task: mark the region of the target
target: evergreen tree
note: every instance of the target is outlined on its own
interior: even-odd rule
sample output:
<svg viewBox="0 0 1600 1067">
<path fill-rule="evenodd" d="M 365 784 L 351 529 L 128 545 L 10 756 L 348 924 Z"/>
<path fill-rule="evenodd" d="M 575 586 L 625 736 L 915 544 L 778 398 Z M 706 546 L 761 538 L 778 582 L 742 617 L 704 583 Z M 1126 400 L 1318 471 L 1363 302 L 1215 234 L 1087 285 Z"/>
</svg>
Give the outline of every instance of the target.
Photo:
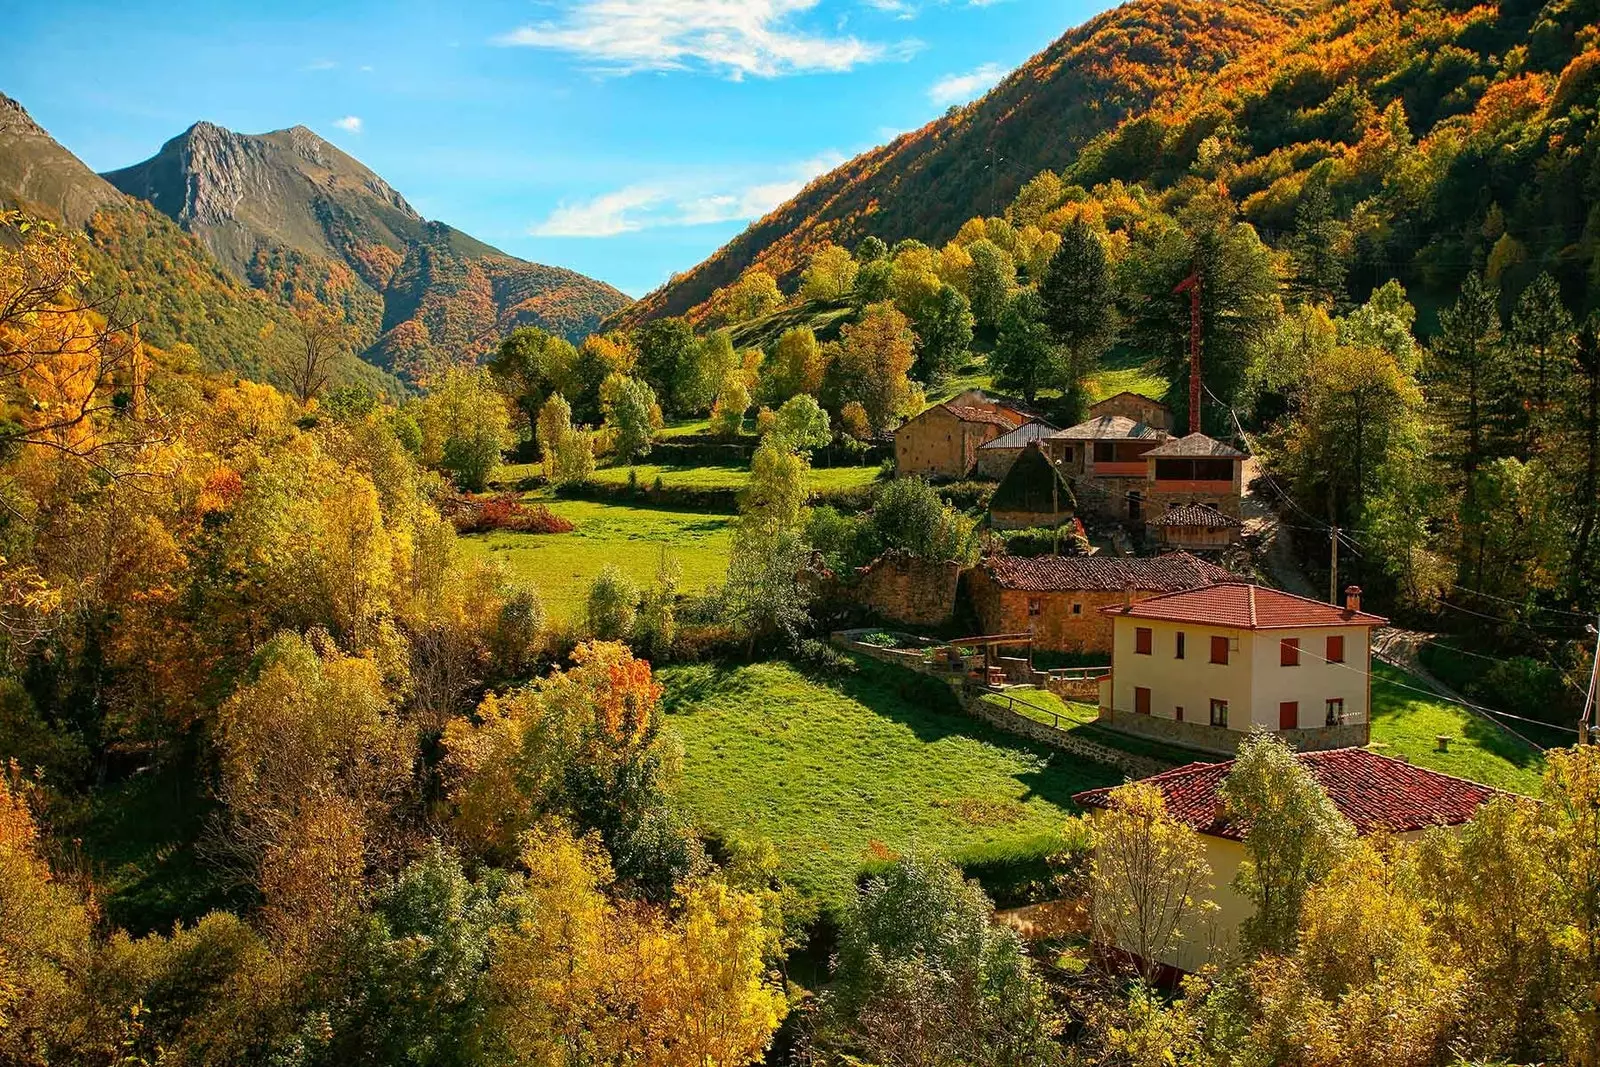
<svg viewBox="0 0 1600 1067">
<path fill-rule="evenodd" d="M 1578 371 L 1568 392 L 1566 422 L 1576 443 L 1577 472 L 1575 499 L 1577 512 L 1570 567 L 1574 594 L 1592 597 L 1600 583 L 1600 574 L 1596 574 L 1595 541 L 1600 519 L 1600 320 L 1592 315 L 1579 331 L 1572 352 Z"/>
<path fill-rule="evenodd" d="M 1346 301 L 1346 263 L 1341 247 L 1345 229 L 1334 215 L 1332 200 L 1325 181 L 1313 178 L 1307 185 L 1296 213 L 1296 227 L 1289 244 L 1294 270 L 1293 290 L 1304 300 L 1324 307 L 1337 308 Z"/>
<path fill-rule="evenodd" d="M 1536 449 L 1541 435 L 1546 431 L 1552 408 L 1552 391 L 1561 366 L 1568 358 L 1574 330 L 1572 318 L 1562 301 L 1559 286 L 1549 272 L 1541 272 L 1520 296 L 1511 320 L 1511 335 L 1516 347 L 1517 363 L 1516 372 L 1506 384 L 1504 395 L 1514 406 L 1512 415 L 1521 425 L 1519 458 L 1527 459 Z"/>
<path fill-rule="evenodd" d="M 1075 219 L 1065 230 L 1040 287 L 1042 318 L 1061 347 L 1062 358 L 1056 368 L 1061 388 L 1068 397 L 1081 397 L 1083 382 L 1095 372 L 1099 355 L 1110 342 L 1115 331 L 1114 286 L 1104 246 L 1092 227 L 1081 219 Z"/>
<path fill-rule="evenodd" d="M 975 319 L 967 300 L 954 286 L 942 285 L 930 299 L 920 301 L 911 320 L 917 339 L 917 358 L 912 374 L 919 380 L 929 383 L 941 382 L 959 367 L 971 344 Z"/>
<path fill-rule="evenodd" d="M 1001 317 L 996 345 L 990 361 L 998 384 L 1004 388 L 1020 390 L 1027 401 L 1032 404 L 1040 389 L 1062 383 L 1063 367 L 1062 350 L 1055 342 L 1050 329 L 1043 320 L 1046 309 L 1042 298 L 1030 288 L 1016 293 Z"/>
</svg>

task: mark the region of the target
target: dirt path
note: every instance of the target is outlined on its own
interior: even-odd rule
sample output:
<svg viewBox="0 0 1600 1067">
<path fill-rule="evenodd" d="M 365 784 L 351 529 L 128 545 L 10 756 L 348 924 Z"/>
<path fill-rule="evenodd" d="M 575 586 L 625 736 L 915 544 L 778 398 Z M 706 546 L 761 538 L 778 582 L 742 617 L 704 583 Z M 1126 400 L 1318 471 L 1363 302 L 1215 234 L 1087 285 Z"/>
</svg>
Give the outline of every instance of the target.
<svg viewBox="0 0 1600 1067">
<path fill-rule="evenodd" d="M 1243 480 L 1247 490 L 1241 502 L 1241 516 L 1244 522 L 1244 532 L 1259 537 L 1263 566 L 1274 584 L 1285 591 L 1312 598 L 1320 598 L 1320 594 L 1307 579 L 1295 560 L 1293 549 L 1293 531 L 1284 526 L 1280 517 L 1269 501 L 1249 488 L 1261 473 L 1259 461 L 1252 456 L 1243 462 Z"/>
</svg>

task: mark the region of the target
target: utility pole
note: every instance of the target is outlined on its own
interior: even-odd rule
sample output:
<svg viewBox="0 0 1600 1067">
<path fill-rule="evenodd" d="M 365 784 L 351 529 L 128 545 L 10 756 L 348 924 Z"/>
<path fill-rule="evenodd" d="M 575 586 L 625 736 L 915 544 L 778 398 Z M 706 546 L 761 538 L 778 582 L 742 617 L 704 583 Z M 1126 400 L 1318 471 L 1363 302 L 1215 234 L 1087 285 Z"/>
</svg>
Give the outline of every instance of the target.
<svg viewBox="0 0 1600 1067">
<path fill-rule="evenodd" d="M 1331 568 L 1329 602 L 1336 605 L 1340 603 L 1339 596 L 1339 550 L 1340 530 L 1339 526 L 1332 526 L 1331 531 Z"/>
<path fill-rule="evenodd" d="M 1579 723 L 1579 744 L 1588 744 L 1600 730 L 1600 704 L 1597 704 L 1597 696 L 1600 696 L 1600 629 L 1593 625 L 1586 626 L 1587 633 L 1596 637 L 1596 648 L 1591 670 L 1591 677 L 1584 706 Z"/>
<path fill-rule="evenodd" d="M 1202 368 L 1201 357 L 1202 328 L 1201 279 L 1198 261 L 1192 274 L 1173 289 L 1175 294 L 1189 293 L 1191 306 L 1190 356 L 1189 433 L 1200 433 L 1202 428 L 1201 417 Z"/>
</svg>

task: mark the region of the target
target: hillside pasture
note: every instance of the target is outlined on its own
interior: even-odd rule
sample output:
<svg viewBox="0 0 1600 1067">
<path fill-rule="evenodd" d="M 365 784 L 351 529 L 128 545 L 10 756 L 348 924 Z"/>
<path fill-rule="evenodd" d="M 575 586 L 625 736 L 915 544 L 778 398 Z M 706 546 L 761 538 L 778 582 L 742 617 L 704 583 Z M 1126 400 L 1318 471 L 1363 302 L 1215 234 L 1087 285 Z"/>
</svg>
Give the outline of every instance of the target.
<svg viewBox="0 0 1600 1067">
<path fill-rule="evenodd" d="M 804 893 L 829 906 L 844 898 L 859 871 L 910 849 L 926 849 L 987 870 L 1031 865 L 1057 849 L 1074 792 L 1120 782 L 1118 771 L 1000 733 L 961 714 L 943 683 L 863 658 L 854 674 L 821 680 L 781 661 L 742 666 L 684 665 L 661 669 L 667 724 L 683 739 L 684 755 L 680 794 L 701 829 L 734 837 L 766 838 L 777 848 L 785 875 Z"/>
<path fill-rule="evenodd" d="M 749 467 L 729 465 L 673 466 L 641 464 L 632 467 L 615 466 L 598 469 L 594 474 L 594 481 L 608 485 L 626 485 L 631 472 L 640 488 L 649 488 L 659 478 L 665 489 L 702 490 L 739 490 L 749 483 Z M 813 468 L 808 476 L 811 488 L 818 492 L 858 488 L 876 482 L 880 471 L 876 466 L 842 466 L 829 468 Z"/>
</svg>

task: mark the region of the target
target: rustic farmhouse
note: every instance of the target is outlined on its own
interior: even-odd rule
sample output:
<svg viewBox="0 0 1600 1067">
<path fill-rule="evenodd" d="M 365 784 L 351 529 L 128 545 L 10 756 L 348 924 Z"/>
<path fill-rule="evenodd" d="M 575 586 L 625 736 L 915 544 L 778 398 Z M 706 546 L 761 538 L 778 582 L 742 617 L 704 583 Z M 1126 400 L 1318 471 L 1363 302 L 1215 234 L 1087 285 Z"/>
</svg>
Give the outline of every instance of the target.
<svg viewBox="0 0 1600 1067">
<path fill-rule="evenodd" d="M 1352 586 L 1342 607 L 1260 586 L 1227 582 L 1100 609 L 1114 624 L 1112 675 L 1101 683 L 1099 718 L 1103 725 L 1203 751 L 1231 754 L 1252 730 L 1274 731 L 1298 749 L 1326 749 L 1368 744 L 1371 677 L 1370 632 L 1388 620 L 1360 611 L 1360 591 Z"/>
<path fill-rule="evenodd" d="M 967 593 L 985 633 L 1032 633 L 1036 649 L 1070 653 L 1112 653 L 1113 620 L 1099 609 L 1124 604 L 1128 599 L 1192 589 L 1212 583 L 1238 580 L 1231 572 L 1180 551 L 1153 558 L 1119 558 L 1103 556 L 1026 558 L 1013 556 L 989 556 L 967 575 Z"/>
<path fill-rule="evenodd" d="M 1203 503 L 1189 503 L 1174 506 L 1148 520 L 1146 529 L 1153 534 L 1158 545 L 1164 549 L 1198 551 L 1213 551 L 1227 548 L 1238 541 L 1243 524 L 1238 518 L 1224 513 L 1214 506 Z"/>
<path fill-rule="evenodd" d="M 1404 839 L 1414 839 L 1433 826 L 1457 827 L 1469 821 L 1497 792 L 1489 787 L 1421 768 L 1358 748 L 1298 754 L 1297 759 L 1324 789 L 1335 807 L 1363 836 L 1382 831 Z M 1234 766 L 1231 762 L 1191 764 L 1142 780 L 1162 790 L 1167 812 L 1202 835 L 1211 871 L 1209 897 L 1218 907 L 1214 912 L 1191 911 L 1177 938 L 1153 961 L 1180 971 L 1193 972 L 1237 941 L 1239 929 L 1254 911 L 1252 902 L 1233 887 L 1243 859 L 1248 828 L 1227 818 L 1219 789 Z M 1112 805 L 1109 788 L 1078 793 L 1073 800 L 1097 816 Z M 1128 945 L 1104 946 L 1130 952 Z"/>
<path fill-rule="evenodd" d="M 1071 487 L 1035 441 L 1024 448 L 992 495 L 989 510 L 989 522 L 993 529 L 1009 530 L 1056 526 L 1073 517 L 1076 510 L 1076 500 Z"/>
<path fill-rule="evenodd" d="M 1122 415 L 1105 415 L 1057 432 L 1047 439 L 1044 447 L 1063 473 L 1070 478 L 1085 512 L 1120 520 L 1139 521 L 1149 468 L 1145 455 L 1166 441 L 1168 436 L 1165 430 Z"/>
<path fill-rule="evenodd" d="M 1173 427 L 1171 410 L 1164 404 L 1138 393 L 1124 390 L 1093 405 L 1087 411 L 1091 419 L 1112 416 L 1122 416 L 1162 430 L 1169 430 Z"/>
<path fill-rule="evenodd" d="M 1044 421 L 1031 421 L 980 446 L 974 472 L 977 477 L 998 480 L 1004 477 L 1029 444 L 1041 442 L 1057 431 Z"/>
<path fill-rule="evenodd" d="M 897 476 L 962 478 L 974 469 L 982 445 L 1021 426 L 1028 418 L 1020 410 L 987 398 L 975 389 L 928 408 L 901 426 L 894 435 Z"/>
<path fill-rule="evenodd" d="M 1245 453 L 1200 433 L 1193 433 L 1181 438 L 1170 439 L 1143 454 L 1147 464 L 1146 483 L 1142 488 L 1139 514 L 1134 514 L 1134 501 L 1129 501 L 1129 518 L 1133 521 L 1163 512 L 1168 507 L 1192 503 L 1205 503 L 1234 518 L 1239 518 L 1242 489 L 1242 467 Z"/>
</svg>

